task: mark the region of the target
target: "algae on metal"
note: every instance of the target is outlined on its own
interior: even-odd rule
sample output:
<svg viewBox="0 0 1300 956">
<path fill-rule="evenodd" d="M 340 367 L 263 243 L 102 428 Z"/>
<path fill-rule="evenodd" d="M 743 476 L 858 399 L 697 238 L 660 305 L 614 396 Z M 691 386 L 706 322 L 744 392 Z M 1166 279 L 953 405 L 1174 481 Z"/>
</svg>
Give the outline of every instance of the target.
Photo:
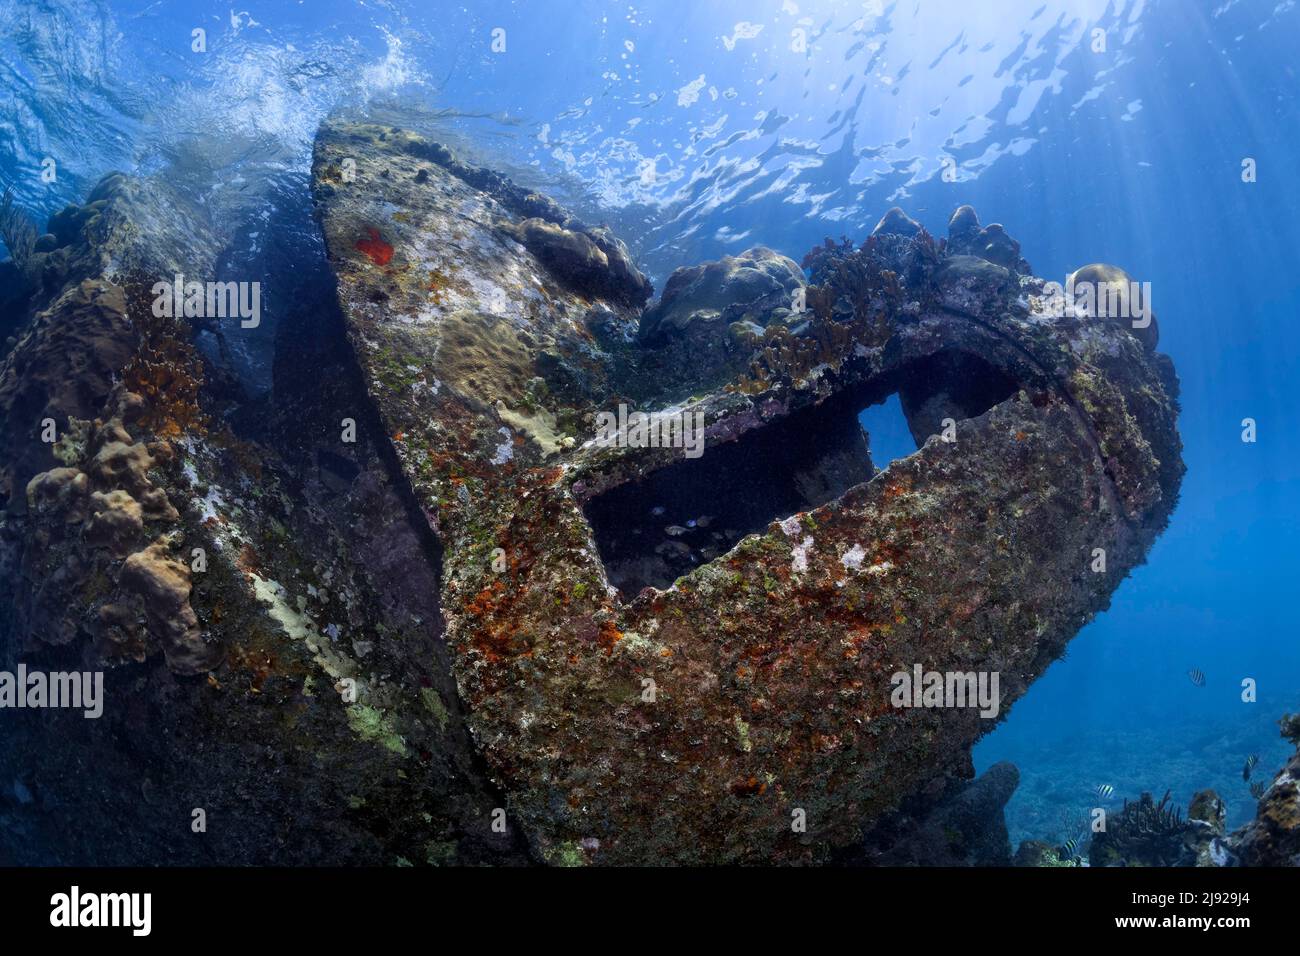
<svg viewBox="0 0 1300 956">
<path fill-rule="evenodd" d="M 1000 671 L 1003 714 L 1144 557 L 1175 503 L 1182 470 L 1176 429 L 1177 383 L 1168 360 L 1118 322 L 1053 314 L 1013 239 L 965 211 L 954 217 L 954 251 L 894 214 L 861 246 L 828 243 L 808 256 L 807 312 L 685 349 L 719 310 L 707 283 L 700 311 L 678 302 L 672 314 L 702 319 L 661 325 L 647 341 L 636 336 L 645 286 L 622 262 L 600 277 L 587 253 L 600 234 L 547 201 L 411 132 L 340 120 L 326 123 L 317 139 L 313 185 L 351 342 L 384 431 L 443 551 L 441 595 L 458 688 L 478 747 L 538 858 L 572 863 L 822 861 L 919 786 L 970 771 L 969 747 L 993 724 L 967 711 L 899 711 L 888 704 L 889 675 L 921 662 L 927 670 Z M 923 447 L 883 471 L 831 477 L 833 456 L 789 463 L 789 471 L 828 479 L 772 489 L 771 501 L 794 502 L 786 513 L 736 512 L 748 528 L 724 553 L 675 579 L 626 595 L 613 586 L 605 558 L 619 529 L 600 504 L 653 487 L 707 486 L 730 453 L 786 428 L 850 443 L 846 417 L 899 391 Z M 599 447 L 594 415 L 620 405 L 703 413 L 708 449 L 697 467 L 678 450 Z M 383 372 L 395 362 L 438 387 L 414 387 Z M 931 437 L 930 421 L 954 419 L 956 442 Z M 1089 569 L 1096 548 L 1108 556 L 1104 575 Z M 743 501 L 747 481 L 715 491 Z M 542 210 L 546 229 L 525 225 Z"/>
</svg>

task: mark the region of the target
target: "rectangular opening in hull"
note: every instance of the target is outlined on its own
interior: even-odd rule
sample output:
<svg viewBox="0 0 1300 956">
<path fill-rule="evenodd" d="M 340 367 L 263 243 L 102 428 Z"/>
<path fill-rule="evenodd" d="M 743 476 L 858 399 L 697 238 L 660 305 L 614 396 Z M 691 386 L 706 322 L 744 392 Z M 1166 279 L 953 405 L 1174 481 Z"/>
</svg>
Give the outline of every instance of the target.
<svg viewBox="0 0 1300 956">
<path fill-rule="evenodd" d="M 820 506 L 875 475 L 868 436 L 860 420 L 890 419 L 881 464 L 914 451 L 949 415 L 957 420 L 978 416 L 1014 393 L 1016 383 L 980 358 L 963 352 L 943 352 L 750 432 L 733 441 L 705 447 L 701 458 L 681 460 L 636 480 L 626 482 L 588 501 L 584 509 L 610 582 L 627 600 L 647 587 L 667 588 L 678 578 L 726 553 L 745 536 L 763 530 L 773 521 Z"/>
<path fill-rule="evenodd" d="M 823 504 L 874 474 L 865 435 L 857 420 L 856 408 L 842 401 L 832 401 L 747 433 L 737 440 L 706 448 L 698 459 L 684 459 L 637 480 L 623 484 L 588 502 L 585 509 L 611 583 L 628 599 L 647 586 L 665 588 L 682 575 L 730 550 L 744 536 L 764 529 L 773 520 Z"/>
</svg>

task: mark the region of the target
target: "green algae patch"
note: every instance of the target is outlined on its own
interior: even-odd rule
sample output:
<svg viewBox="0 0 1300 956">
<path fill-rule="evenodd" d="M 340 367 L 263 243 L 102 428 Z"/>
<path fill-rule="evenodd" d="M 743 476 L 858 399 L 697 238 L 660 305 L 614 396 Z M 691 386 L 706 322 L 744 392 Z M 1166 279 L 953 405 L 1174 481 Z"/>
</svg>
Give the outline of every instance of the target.
<svg viewBox="0 0 1300 956">
<path fill-rule="evenodd" d="M 587 865 L 586 857 L 578 843 L 573 841 L 568 841 L 545 851 L 546 860 L 550 865 L 560 867 L 579 867 Z"/>
<path fill-rule="evenodd" d="M 449 714 L 439 693 L 434 688 L 421 688 L 420 694 L 421 701 L 426 710 L 434 717 L 440 731 L 445 731 L 449 720 Z"/>
<path fill-rule="evenodd" d="M 407 753 L 405 742 L 392 726 L 391 721 L 384 713 L 376 708 L 364 704 L 356 703 L 348 706 L 347 713 L 348 722 L 354 732 L 363 739 L 381 745 L 399 756 L 406 757 Z"/>
<path fill-rule="evenodd" d="M 560 433 L 556 416 L 550 412 L 542 409 L 531 415 L 509 409 L 502 403 L 498 403 L 497 412 L 503 422 L 532 439 L 542 450 L 544 455 L 550 456 L 573 444 L 573 441 Z"/>
</svg>

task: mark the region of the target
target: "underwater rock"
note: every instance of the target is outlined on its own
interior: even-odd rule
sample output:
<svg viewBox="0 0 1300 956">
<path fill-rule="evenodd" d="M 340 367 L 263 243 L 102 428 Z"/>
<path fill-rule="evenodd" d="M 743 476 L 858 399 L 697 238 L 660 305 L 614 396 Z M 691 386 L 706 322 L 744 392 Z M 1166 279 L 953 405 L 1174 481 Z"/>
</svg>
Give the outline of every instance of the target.
<svg viewBox="0 0 1300 956">
<path fill-rule="evenodd" d="M 220 649 L 206 646 L 198 621 L 189 601 L 191 587 L 189 570 L 186 565 L 172 558 L 166 541 L 159 540 L 127 558 L 122 565 L 120 580 L 123 589 L 141 598 L 149 629 L 161 643 L 169 666 L 178 674 L 187 675 L 201 674 L 216 663 L 220 655 Z"/>
<path fill-rule="evenodd" d="M 1197 793 L 1192 804 L 1198 816 L 1184 818 L 1180 809 L 1171 804 L 1168 792 L 1157 803 L 1150 793 L 1144 792 L 1136 803 L 1125 800 L 1121 813 L 1108 816 L 1106 829 L 1093 834 L 1088 857 L 1091 866 L 1161 867 L 1205 865 L 1226 865 L 1229 859 L 1228 849 L 1223 840 L 1223 811 L 1218 797 L 1212 792 Z"/>
<path fill-rule="evenodd" d="M 515 237 L 530 215 L 507 180 L 454 159 L 446 148 L 410 132 L 335 119 L 319 131 L 313 183 L 351 345 L 400 472 L 442 547 L 441 597 L 452 669 L 476 745 L 536 858 L 558 863 L 811 862 L 828 858 L 928 781 L 969 764 L 969 746 L 994 724 L 968 708 L 896 708 L 889 675 L 912 669 L 1000 674 L 1002 711 L 1016 700 L 1146 553 L 1176 500 L 1181 474 L 1173 372 L 1120 330 L 1090 327 L 1045 312 L 1039 279 L 1007 272 L 993 288 L 972 277 L 969 310 L 946 299 L 935 278 L 947 255 L 924 233 L 875 235 L 860 248 L 828 243 L 809 256 L 806 327 L 767 324 L 763 338 L 730 337 L 741 354 L 669 368 L 635 336 L 641 316 L 625 297 L 579 294 Z M 914 408 L 947 409 L 955 442 L 932 437 L 914 454 L 819 501 L 800 480 L 816 441 L 894 391 L 906 391 Z M 705 453 L 692 459 L 680 443 L 598 442 L 597 420 L 623 405 L 701 426 Z M 609 561 L 685 561 L 690 571 L 630 592 L 614 587 Z M 706 514 L 723 550 L 661 531 Z M 374 231 L 394 252 L 381 263 L 357 247 Z M 668 283 L 662 311 L 706 268 Z M 664 511 L 635 536 L 628 515 L 652 515 Z M 1106 573 L 1088 567 L 1098 547 L 1107 553 Z M 361 156 L 352 180 L 340 176 L 348 158 Z M 567 219 L 550 205 L 547 222 Z"/>
<path fill-rule="evenodd" d="M 1017 849 L 1011 865 L 1018 867 L 1053 867 L 1074 866 L 1075 862 L 1068 860 L 1063 860 L 1057 847 L 1043 841 L 1033 840 L 1024 840 Z"/>
<path fill-rule="evenodd" d="M 1016 287 L 1015 277 L 1010 270 L 974 255 L 957 254 L 946 257 L 935 273 L 933 279 L 938 291 L 940 302 L 948 307 L 979 314 L 990 306 L 996 309 L 1007 293 Z"/>
<path fill-rule="evenodd" d="M 948 246 L 956 254 L 963 254 L 969 250 L 971 244 L 981 228 L 976 211 L 969 205 L 962 205 L 955 210 L 948 222 Z"/>
<path fill-rule="evenodd" d="M 86 280 L 70 286 L 50 307 L 36 316 L 0 369 L 0 505 L 9 500 L 11 508 L 23 506 L 23 491 L 34 475 L 57 465 L 52 443 L 37 440 L 46 419 L 52 419 L 61 432 L 71 419 L 92 419 L 107 401 L 114 379 L 135 351 L 135 334 L 125 314 L 125 302 L 121 289 L 102 281 Z"/>
<path fill-rule="evenodd" d="M 177 673 L 198 673 L 214 663 L 218 649 L 206 645 L 189 602 L 189 572 L 187 566 L 168 557 L 167 534 L 179 524 L 180 516 L 162 488 L 155 486 L 149 475 L 167 452 L 158 444 L 151 450 L 131 437 L 122 419 L 139 406 L 118 389 L 115 418 L 90 422 L 72 418 L 55 453 L 66 465 L 35 476 L 27 485 L 26 495 L 33 545 L 24 552 L 12 614 L 32 646 L 72 643 L 80 633 L 89 636 L 106 662 L 118 657 L 134 660 L 160 648 Z M 78 591 L 93 579 L 101 582 L 87 595 Z M 150 545 L 150 534 L 160 536 Z"/>
<path fill-rule="evenodd" d="M 682 334 L 700 325 L 722 322 L 748 322 L 762 330 L 775 315 L 790 316 L 796 293 L 805 283 L 801 270 L 794 261 L 762 246 L 720 260 L 674 270 L 667 282 L 661 299 L 645 311 L 640 322 L 639 339 L 646 344 L 653 344 L 669 336 Z"/>
<path fill-rule="evenodd" d="M 937 799 L 918 795 L 905 800 L 899 811 L 888 814 L 868 831 L 860 856 L 854 854 L 853 861 L 879 866 L 1008 866 L 1012 860 L 1004 809 L 1019 784 L 1019 772 L 1013 764 L 1003 761 L 992 766 L 973 781 L 952 781 Z"/>
<path fill-rule="evenodd" d="M 792 260 L 764 247 L 754 247 L 738 255 L 675 270 L 668 279 L 662 297 L 645 310 L 640 319 L 638 340 L 647 350 L 639 369 L 627 376 L 627 386 L 636 390 L 638 377 L 644 379 L 659 395 L 685 395 L 722 384 L 740 373 L 771 325 L 784 325 L 797 334 L 808 325 L 802 294 L 805 284 L 802 272 Z"/>
<path fill-rule="evenodd" d="M 511 232 L 556 278 L 570 288 L 597 298 L 608 298 L 626 305 L 640 306 L 652 292 L 649 282 L 633 265 L 626 247 L 606 230 L 577 230 L 539 218 L 530 218 L 514 226 Z"/>
<path fill-rule="evenodd" d="M 1225 831 L 1226 808 L 1222 800 L 1214 790 L 1203 790 L 1194 794 L 1188 808 L 1188 821 L 1205 823 L 1213 833 L 1222 836 Z"/>
<path fill-rule="evenodd" d="M 1067 286 L 1074 290 L 1076 309 L 1087 308 L 1090 313 L 1113 321 L 1129 331 L 1150 351 L 1158 346 L 1159 332 L 1158 323 L 1142 284 L 1134 281 L 1123 269 L 1109 264 L 1093 263 L 1076 270 L 1067 280 Z M 1084 287 L 1094 299 L 1090 307 L 1084 305 Z"/>
<path fill-rule="evenodd" d="M 1206 790 L 1195 793 L 1189 806 L 1187 819 L 1189 831 L 1185 837 L 1185 843 L 1189 850 L 1195 866 L 1207 867 L 1229 865 L 1234 861 L 1225 839 L 1226 805 L 1214 790 Z"/>
<path fill-rule="evenodd" d="M 878 222 L 870 236 L 895 235 L 910 238 L 919 234 L 922 230 L 921 225 L 911 218 L 899 207 L 892 207 Z"/>
<path fill-rule="evenodd" d="M 1297 751 L 1275 777 L 1259 800 L 1255 818 L 1244 826 L 1230 835 L 1227 842 L 1240 863 L 1247 866 L 1300 866 L 1300 716 L 1294 715 L 1282 719 L 1283 735 L 1297 745 Z"/>
<path fill-rule="evenodd" d="M 994 223 L 987 226 L 973 239 L 973 250 L 977 256 L 1009 270 L 1017 270 L 1020 260 L 1020 244 L 1008 235 L 1002 225 Z"/>
<path fill-rule="evenodd" d="M 641 314 L 639 340 L 645 348 L 620 376 L 629 391 L 682 399 L 723 384 L 743 372 L 756 346 L 767 336 L 768 326 L 783 325 L 796 335 L 807 330 L 807 310 L 801 294 L 805 283 L 801 269 L 786 257 L 759 245 L 736 256 L 673 270 L 659 300 Z"/>
<path fill-rule="evenodd" d="M 954 212 L 948 223 L 947 252 L 954 256 L 973 256 L 1016 273 L 1028 274 L 1032 271 L 1020 254 L 1020 244 L 1009 235 L 1001 224 L 994 223 L 981 227 L 976 211 L 970 205 L 963 205 Z"/>
</svg>

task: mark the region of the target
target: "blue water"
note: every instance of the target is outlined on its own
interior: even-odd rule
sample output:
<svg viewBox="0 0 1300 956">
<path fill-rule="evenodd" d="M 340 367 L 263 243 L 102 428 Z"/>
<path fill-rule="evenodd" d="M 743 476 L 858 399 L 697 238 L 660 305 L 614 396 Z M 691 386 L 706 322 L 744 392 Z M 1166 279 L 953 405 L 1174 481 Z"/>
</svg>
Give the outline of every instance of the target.
<svg viewBox="0 0 1300 956">
<path fill-rule="evenodd" d="M 108 169 L 163 173 L 201 198 L 233 234 L 265 214 L 283 182 L 303 181 L 317 122 L 338 105 L 425 103 L 445 110 L 448 136 L 580 204 L 600 205 L 660 284 L 672 267 L 763 243 L 797 258 L 825 236 L 862 238 L 888 206 L 898 204 L 939 236 L 955 206 L 971 202 L 985 221 L 1002 221 L 1040 275 L 1058 279 L 1085 262 L 1111 261 L 1151 284 L 1163 341 L 1183 383 L 1181 429 L 1188 473 L 1169 529 L 1099 617 L 975 752 L 978 766 L 1011 758 L 1026 778 L 1010 810 L 1014 837 L 1040 834 L 1053 813 L 1108 782 L 1123 796 L 1170 787 L 1181 802 L 1198 786 L 1222 787 L 1235 823 L 1254 812 L 1238 768 L 1252 750 L 1270 772 L 1286 753 L 1272 721 L 1300 703 L 1300 654 L 1294 612 L 1300 471 L 1295 419 L 1300 305 L 1297 74 L 1300 11 L 1293 0 L 1045 0 L 861 2 L 753 0 L 450 4 L 431 0 L 197 3 L 0 0 L 0 175 L 26 206 L 45 215 L 78 198 Z M 872 438 L 885 460 L 912 450 L 906 432 Z M 1241 442 L 1241 420 L 1257 420 L 1258 442 Z M 1258 702 L 1239 699 L 1245 677 L 1258 680 Z M 207 52 L 191 51 L 193 29 L 206 30 Z M 1242 161 L 1255 160 L 1257 182 L 1242 182 Z M 41 180 L 44 159 L 55 160 L 56 181 Z M 1195 666 L 1208 676 L 1202 689 L 1185 676 Z"/>
<path fill-rule="evenodd" d="M 909 430 L 899 397 L 896 393 L 890 395 L 884 402 L 871 406 L 860 413 L 859 420 L 869 437 L 869 448 L 873 465 L 878 469 L 884 469 L 894 460 L 906 457 L 917 450 L 917 443 Z"/>
</svg>

